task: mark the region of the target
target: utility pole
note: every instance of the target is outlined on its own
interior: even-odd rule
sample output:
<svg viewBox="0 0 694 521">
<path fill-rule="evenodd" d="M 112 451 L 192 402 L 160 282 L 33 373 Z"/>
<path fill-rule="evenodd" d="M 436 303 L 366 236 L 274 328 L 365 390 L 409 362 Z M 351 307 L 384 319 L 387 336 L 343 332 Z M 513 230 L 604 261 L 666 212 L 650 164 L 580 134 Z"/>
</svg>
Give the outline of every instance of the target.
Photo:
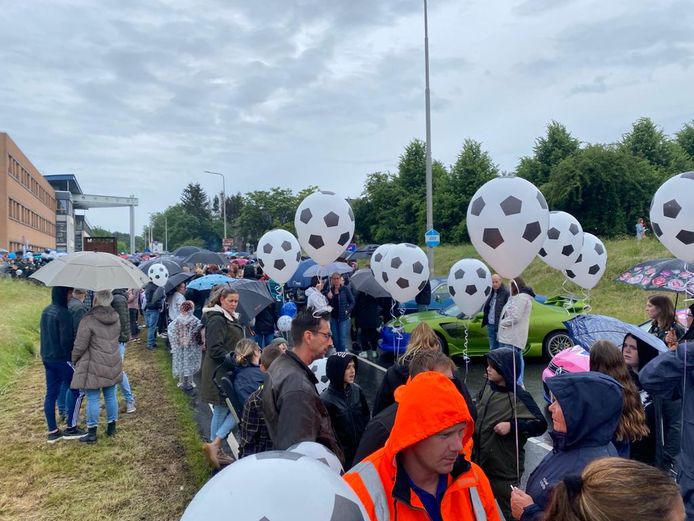
<svg viewBox="0 0 694 521">
<path fill-rule="evenodd" d="M 223 239 L 227 239 L 227 231 L 226 212 L 225 189 L 225 177 L 223 173 L 216 172 L 210 171 L 205 170 L 204 172 L 209 174 L 221 176 L 222 180 L 222 211 L 223 215 L 224 235 Z"/>
<path fill-rule="evenodd" d="M 425 65 L 425 101 L 426 123 L 426 174 L 425 178 L 426 188 L 426 226 L 427 230 L 433 230 L 433 225 L 432 162 L 431 149 L 431 126 L 430 103 L 429 64 L 428 31 L 428 23 L 427 0 L 424 0 L 424 23 Z M 428 247 L 427 251 L 430 273 L 434 275 L 434 261 L 433 248 Z"/>
</svg>

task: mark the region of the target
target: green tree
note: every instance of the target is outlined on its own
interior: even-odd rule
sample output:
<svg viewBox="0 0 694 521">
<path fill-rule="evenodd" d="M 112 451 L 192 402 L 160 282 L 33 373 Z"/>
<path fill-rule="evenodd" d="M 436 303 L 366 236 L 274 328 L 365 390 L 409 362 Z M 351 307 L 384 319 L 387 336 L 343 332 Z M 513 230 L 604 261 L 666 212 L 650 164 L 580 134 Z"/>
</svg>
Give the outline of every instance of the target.
<svg viewBox="0 0 694 521">
<path fill-rule="evenodd" d="M 580 150 L 580 142 L 570 134 L 564 126 L 553 120 L 547 127 L 546 137 L 537 138 L 533 150 L 533 156 L 521 158 L 515 174 L 530 181 L 542 190 L 544 184 L 548 181 L 553 168 L 566 158 Z"/>
<path fill-rule="evenodd" d="M 684 124 L 681 130 L 676 133 L 676 140 L 679 145 L 689 157 L 694 162 L 694 119 L 688 123 Z"/>
<path fill-rule="evenodd" d="M 585 231 L 607 237 L 629 233 L 637 218 L 647 215 L 651 198 L 661 182 L 660 175 L 656 168 L 644 159 L 636 157 L 616 147 L 601 145 L 591 145 L 568 157 L 554 168 L 544 192 L 551 209 L 563 210 L 575 216 L 581 223 Z"/>
<path fill-rule="evenodd" d="M 633 124 L 631 132 L 624 135 L 620 144 L 621 149 L 637 157 L 644 159 L 659 169 L 662 173 L 664 178 L 686 170 L 692 167 L 692 158 L 688 156 L 686 150 L 676 141 L 670 140 L 661 128 L 657 127 L 650 118 L 642 117 Z"/>
</svg>

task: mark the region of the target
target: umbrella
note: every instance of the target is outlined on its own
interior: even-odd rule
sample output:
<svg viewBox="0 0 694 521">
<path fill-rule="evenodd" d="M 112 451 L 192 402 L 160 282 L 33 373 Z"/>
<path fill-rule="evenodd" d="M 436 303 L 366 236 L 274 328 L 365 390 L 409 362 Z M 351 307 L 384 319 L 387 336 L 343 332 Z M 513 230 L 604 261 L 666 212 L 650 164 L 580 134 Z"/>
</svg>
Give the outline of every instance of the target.
<svg viewBox="0 0 694 521">
<path fill-rule="evenodd" d="M 618 276 L 615 280 L 630 285 L 646 290 L 653 290 L 679 292 L 685 292 L 689 294 L 694 294 L 694 271 L 690 271 L 684 261 L 677 259 L 670 258 L 651 260 L 639 264 L 631 268 Z"/>
<path fill-rule="evenodd" d="M 181 272 L 169 277 L 167 281 L 164 286 L 158 288 L 155 291 L 153 298 L 153 301 L 157 301 L 161 296 L 168 296 L 172 294 L 180 284 L 186 282 L 192 278 L 196 274 L 189 272 Z"/>
<path fill-rule="evenodd" d="M 207 250 L 201 250 L 191 254 L 185 258 L 181 263 L 187 265 L 202 264 L 209 264 L 224 265 L 228 262 L 224 256 L 214 252 Z"/>
<path fill-rule="evenodd" d="M 242 323 L 248 323 L 259 313 L 269 305 L 275 302 L 271 295 L 267 285 L 263 282 L 257 280 L 247 279 L 231 279 L 229 285 L 239 293 L 239 302 L 237 310 L 240 314 Z"/>
<path fill-rule="evenodd" d="M 201 248 L 193 246 L 183 246 L 176 249 L 172 254 L 173 256 L 181 258 L 185 258 L 194 253 L 201 251 Z"/>
<path fill-rule="evenodd" d="M 150 267 L 155 264 L 162 264 L 166 267 L 168 271 L 170 276 L 177 274 L 181 272 L 181 267 L 176 261 L 165 259 L 155 258 L 139 264 L 139 268 L 143 273 L 147 274 Z"/>
<path fill-rule="evenodd" d="M 42 282 L 47 286 L 54 286 L 77 287 L 96 291 L 123 288 L 140 288 L 149 282 L 149 278 L 131 263 L 112 254 L 101 252 L 79 252 L 61 256 L 57 258 L 35 272 L 30 277 Z"/>
<path fill-rule="evenodd" d="M 210 274 L 196 279 L 188 284 L 188 288 L 200 291 L 203 290 L 208 290 L 217 285 L 229 283 L 232 279 L 224 275 L 218 274 Z"/>
<path fill-rule="evenodd" d="M 607 340 L 618 346 L 622 344 L 624 336 L 628 333 L 660 352 L 667 352 L 668 350 L 664 342 L 653 335 L 635 325 L 631 325 L 609 316 L 587 314 L 577 316 L 565 322 L 570 338 L 577 344 L 588 350 L 597 340 Z"/>
<path fill-rule="evenodd" d="M 311 284 L 311 276 L 306 276 L 305 271 L 310 267 L 316 265 L 315 261 L 311 259 L 305 259 L 300 262 L 293 276 L 289 280 L 285 285 L 289 288 L 308 288 Z"/>
<path fill-rule="evenodd" d="M 344 274 L 353 272 L 353 268 L 347 264 L 342 262 L 334 262 L 324 266 L 320 266 L 316 264 L 307 268 L 303 273 L 303 277 L 324 276 L 331 275 L 334 273 Z"/>
<path fill-rule="evenodd" d="M 375 298 L 389 298 L 390 294 L 377 283 L 371 270 L 367 268 L 368 269 L 361 269 L 355 272 L 350 278 L 350 283 L 354 290 L 362 292 Z"/>
</svg>

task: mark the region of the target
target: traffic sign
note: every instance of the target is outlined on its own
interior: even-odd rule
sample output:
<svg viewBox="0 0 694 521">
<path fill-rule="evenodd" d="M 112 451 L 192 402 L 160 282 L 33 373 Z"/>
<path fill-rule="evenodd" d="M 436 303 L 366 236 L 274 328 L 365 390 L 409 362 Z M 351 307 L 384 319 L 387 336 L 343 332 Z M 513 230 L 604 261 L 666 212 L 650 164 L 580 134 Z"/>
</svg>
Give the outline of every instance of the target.
<svg viewBox="0 0 694 521">
<path fill-rule="evenodd" d="M 425 240 L 426 246 L 430 248 L 437 247 L 440 243 L 440 233 L 433 229 L 429 229 L 425 234 Z"/>
</svg>

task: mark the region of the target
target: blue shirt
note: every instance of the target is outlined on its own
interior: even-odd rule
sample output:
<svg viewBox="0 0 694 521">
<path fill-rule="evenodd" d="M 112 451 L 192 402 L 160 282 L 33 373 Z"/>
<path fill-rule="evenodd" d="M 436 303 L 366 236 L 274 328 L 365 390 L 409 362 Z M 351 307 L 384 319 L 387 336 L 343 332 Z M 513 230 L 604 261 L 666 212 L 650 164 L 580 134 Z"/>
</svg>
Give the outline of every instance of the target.
<svg viewBox="0 0 694 521">
<path fill-rule="evenodd" d="M 441 510 L 441 503 L 445 492 L 447 488 L 448 476 L 440 474 L 435 496 L 415 485 L 409 476 L 407 476 L 410 486 L 419 498 L 432 521 L 442 521 Z"/>
</svg>

